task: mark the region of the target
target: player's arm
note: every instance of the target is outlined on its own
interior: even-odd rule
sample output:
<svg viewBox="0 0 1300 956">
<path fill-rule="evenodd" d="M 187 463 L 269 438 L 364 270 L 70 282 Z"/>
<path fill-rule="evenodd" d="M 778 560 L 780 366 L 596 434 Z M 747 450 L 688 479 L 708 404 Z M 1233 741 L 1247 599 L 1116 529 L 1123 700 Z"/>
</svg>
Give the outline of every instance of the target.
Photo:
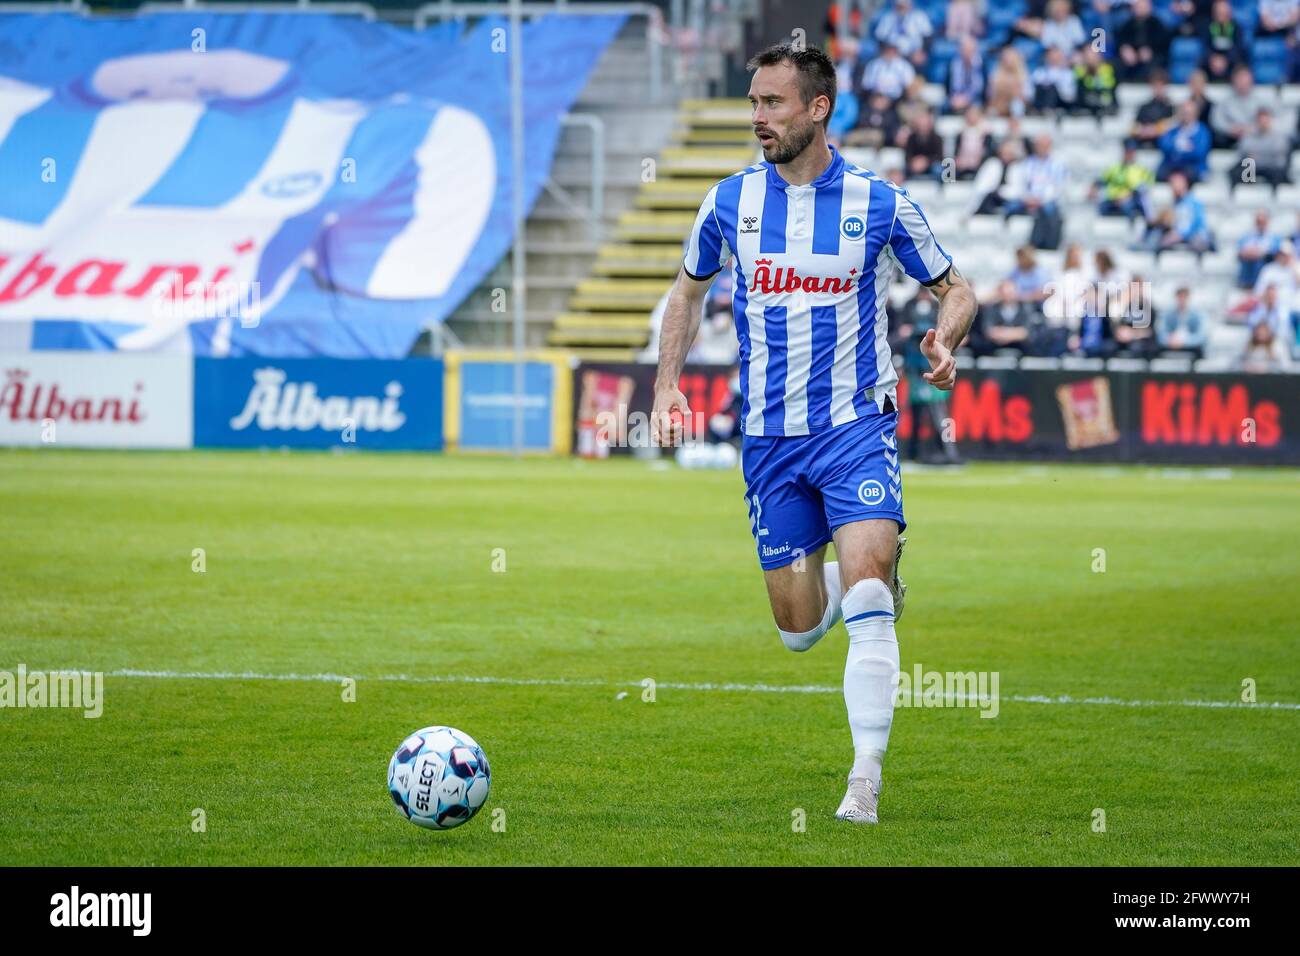
<svg viewBox="0 0 1300 956">
<path fill-rule="evenodd" d="M 967 335 L 976 314 L 977 302 L 973 290 L 935 238 L 927 220 L 913 200 L 904 193 L 897 196 L 896 213 L 889 240 L 891 252 L 907 274 L 929 288 L 940 302 L 936 328 L 927 332 L 920 349 L 931 365 L 931 371 L 923 375 L 925 380 L 941 390 L 953 389 L 956 378 L 956 365 L 952 352 Z"/>
<path fill-rule="evenodd" d="M 922 377 L 940 390 L 951 390 L 955 384 L 956 364 L 952 353 L 968 334 L 976 314 L 978 305 L 974 291 L 954 263 L 939 278 L 926 285 L 940 301 L 936 327 L 928 331 L 921 344 L 921 349 L 933 369 Z"/>
<path fill-rule="evenodd" d="M 661 445 L 676 445 L 681 442 L 684 421 L 690 411 L 685 397 L 678 387 L 685 359 L 700 327 L 704 300 L 712 283 L 712 277 L 697 280 L 683 268 L 679 272 L 669 297 L 661 323 L 659 357 L 652 416 L 653 441 Z M 679 412 L 680 418 L 673 422 L 673 411 Z"/>
<path fill-rule="evenodd" d="M 661 324 L 659 359 L 652 416 L 653 441 L 660 445 L 678 445 L 683 437 L 683 424 L 689 412 L 686 399 L 678 387 L 685 360 L 701 323 L 704 299 L 715 275 L 725 266 L 731 254 L 718 222 L 715 206 L 717 191 L 716 185 L 706 195 L 687 240 L 682 266 L 670 294 Z"/>
</svg>

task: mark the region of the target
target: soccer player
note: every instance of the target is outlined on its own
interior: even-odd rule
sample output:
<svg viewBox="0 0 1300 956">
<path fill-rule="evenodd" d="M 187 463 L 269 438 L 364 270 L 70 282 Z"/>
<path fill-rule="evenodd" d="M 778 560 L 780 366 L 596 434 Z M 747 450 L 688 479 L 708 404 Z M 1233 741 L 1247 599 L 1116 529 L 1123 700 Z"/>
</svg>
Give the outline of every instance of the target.
<svg viewBox="0 0 1300 956">
<path fill-rule="evenodd" d="M 826 127 L 836 96 L 835 68 L 824 53 L 777 44 L 750 60 L 752 124 L 765 160 L 717 183 L 702 201 L 663 320 L 653 414 L 654 439 L 665 446 L 680 443 L 690 410 L 678 386 L 683 363 L 699 325 L 702 301 L 715 274 L 734 259 L 733 315 L 740 346 L 743 435 L 743 473 L 752 528 L 779 637 L 791 651 L 806 652 L 842 618 L 850 635 L 843 687 L 855 756 L 837 818 L 875 824 L 882 766 L 892 720 L 900 658 L 894 623 L 903 610 L 904 587 L 896 577 L 905 526 L 896 439 L 897 379 L 887 342 L 886 300 L 896 264 L 940 298 L 936 328 L 928 331 L 920 347 L 932 368 L 923 377 L 939 389 L 952 389 L 957 370 L 951 353 L 964 338 L 976 312 L 975 295 L 934 236 L 921 210 L 905 191 L 846 160 L 826 142 Z M 826 544 L 834 540 L 838 562 L 824 562 Z"/>
</svg>

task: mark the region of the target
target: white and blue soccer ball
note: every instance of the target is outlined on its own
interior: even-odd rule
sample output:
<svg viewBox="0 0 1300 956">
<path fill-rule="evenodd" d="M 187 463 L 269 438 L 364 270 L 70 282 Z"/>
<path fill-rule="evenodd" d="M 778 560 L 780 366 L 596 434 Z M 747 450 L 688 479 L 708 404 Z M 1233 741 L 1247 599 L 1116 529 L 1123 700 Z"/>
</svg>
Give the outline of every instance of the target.
<svg viewBox="0 0 1300 956">
<path fill-rule="evenodd" d="M 474 816 L 486 801 L 490 787 L 490 768 L 484 752 L 469 735 L 448 726 L 431 726 L 416 731 L 406 738 L 391 758 L 388 771 L 389 792 L 399 812 L 407 819 L 418 826 L 431 829 L 449 829 L 462 825 Z"/>
</svg>

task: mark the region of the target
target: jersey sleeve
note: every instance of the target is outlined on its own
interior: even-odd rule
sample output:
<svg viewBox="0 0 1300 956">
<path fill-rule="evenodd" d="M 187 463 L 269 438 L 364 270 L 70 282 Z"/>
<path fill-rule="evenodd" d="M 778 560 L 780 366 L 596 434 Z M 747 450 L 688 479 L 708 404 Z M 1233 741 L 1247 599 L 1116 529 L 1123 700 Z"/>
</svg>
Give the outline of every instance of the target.
<svg viewBox="0 0 1300 956">
<path fill-rule="evenodd" d="M 925 285 L 930 285 L 945 275 L 951 266 L 951 257 L 942 249 L 921 210 L 911 198 L 901 191 L 896 194 L 896 213 L 889 240 L 889 246 L 894 256 L 908 276 Z"/>
<path fill-rule="evenodd" d="M 717 220 L 715 203 L 717 190 L 716 185 L 708 193 L 698 212 L 687 241 L 683 264 L 684 271 L 693 278 L 699 280 L 710 278 L 723 268 L 731 256 L 731 252 L 722 233 Z"/>
</svg>

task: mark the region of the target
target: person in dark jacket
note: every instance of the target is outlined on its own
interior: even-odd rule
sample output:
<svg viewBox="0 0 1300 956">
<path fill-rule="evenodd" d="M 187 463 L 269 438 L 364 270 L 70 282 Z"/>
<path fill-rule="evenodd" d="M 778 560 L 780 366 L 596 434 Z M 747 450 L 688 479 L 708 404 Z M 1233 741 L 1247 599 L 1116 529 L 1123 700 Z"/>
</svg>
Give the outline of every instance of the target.
<svg viewBox="0 0 1300 956">
<path fill-rule="evenodd" d="M 1169 31 L 1164 24 L 1153 12 L 1150 0 L 1134 0 L 1132 5 L 1133 15 L 1118 30 L 1119 51 L 1119 70 L 1123 81 L 1145 81 L 1154 67 L 1163 68 L 1167 66 L 1167 56 L 1170 43 Z"/>
</svg>

